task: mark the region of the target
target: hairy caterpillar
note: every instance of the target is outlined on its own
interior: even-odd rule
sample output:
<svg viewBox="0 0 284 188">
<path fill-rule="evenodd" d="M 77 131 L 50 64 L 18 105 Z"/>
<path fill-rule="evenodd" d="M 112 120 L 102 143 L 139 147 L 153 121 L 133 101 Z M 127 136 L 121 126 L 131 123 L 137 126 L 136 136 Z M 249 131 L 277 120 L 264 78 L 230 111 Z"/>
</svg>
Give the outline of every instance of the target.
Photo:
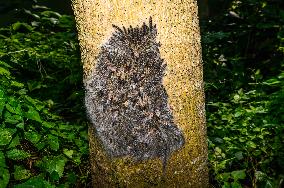
<svg viewBox="0 0 284 188">
<path fill-rule="evenodd" d="M 87 81 L 85 101 L 88 114 L 99 138 L 110 157 L 122 157 L 127 156 L 131 157 L 136 161 L 144 160 L 161 157 L 164 171 L 171 153 L 180 148 L 184 145 L 184 138 L 182 133 L 173 122 L 173 116 L 168 104 L 168 97 L 162 82 L 166 65 L 161 58 L 159 50 L 160 44 L 156 41 L 157 33 L 156 25 L 153 25 L 151 16 L 148 25 L 144 23 L 141 27 L 138 26 L 134 28 L 131 26 L 128 28 L 112 25 L 115 30 L 109 39 L 102 45 L 101 50 L 96 60 L 95 71 L 91 74 L 91 79 Z"/>
</svg>

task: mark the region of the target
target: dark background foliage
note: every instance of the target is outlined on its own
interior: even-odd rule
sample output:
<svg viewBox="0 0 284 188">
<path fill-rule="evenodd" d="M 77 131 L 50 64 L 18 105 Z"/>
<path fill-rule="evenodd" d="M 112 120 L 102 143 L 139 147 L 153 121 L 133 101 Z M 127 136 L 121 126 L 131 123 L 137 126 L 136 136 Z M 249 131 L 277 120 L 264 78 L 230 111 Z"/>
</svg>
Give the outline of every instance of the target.
<svg viewBox="0 0 284 188">
<path fill-rule="evenodd" d="M 27 186 L 46 187 L 87 187 L 91 181 L 88 160 L 87 121 L 83 102 L 84 92 L 82 82 L 82 67 L 74 20 L 70 1 L 40 0 L 0 1 L 0 141 L 0 187 L 23 187 Z M 280 0 L 199 0 L 201 33 L 202 39 L 208 134 L 210 180 L 212 187 L 258 187 L 271 188 L 283 186 L 284 176 L 284 124 L 284 80 L 283 64 L 284 44 L 284 2 Z"/>
</svg>

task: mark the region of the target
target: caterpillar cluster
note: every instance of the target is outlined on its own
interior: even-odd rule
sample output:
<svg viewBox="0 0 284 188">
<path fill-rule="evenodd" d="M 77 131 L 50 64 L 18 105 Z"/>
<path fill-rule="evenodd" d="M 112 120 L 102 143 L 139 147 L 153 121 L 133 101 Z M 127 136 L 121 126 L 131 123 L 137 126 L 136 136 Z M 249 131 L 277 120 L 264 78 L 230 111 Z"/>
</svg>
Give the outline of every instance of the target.
<svg viewBox="0 0 284 188">
<path fill-rule="evenodd" d="M 174 123 L 172 113 L 168 104 L 168 97 L 165 89 L 162 83 L 166 65 L 160 55 L 159 49 L 160 45 L 156 40 L 157 34 L 157 28 L 152 22 L 151 16 L 149 20 L 149 25 L 143 24 L 142 26 L 123 28 L 113 25 L 115 30 L 107 42 L 102 45 L 100 52 L 96 59 L 95 69 L 87 82 L 85 100 L 88 115 L 96 131 L 96 133 L 110 157 L 130 157 L 135 161 L 139 161 L 156 158 L 161 158 L 165 169 L 168 159 L 173 152 L 181 148 L 184 144 L 184 138 L 182 132 Z"/>
</svg>

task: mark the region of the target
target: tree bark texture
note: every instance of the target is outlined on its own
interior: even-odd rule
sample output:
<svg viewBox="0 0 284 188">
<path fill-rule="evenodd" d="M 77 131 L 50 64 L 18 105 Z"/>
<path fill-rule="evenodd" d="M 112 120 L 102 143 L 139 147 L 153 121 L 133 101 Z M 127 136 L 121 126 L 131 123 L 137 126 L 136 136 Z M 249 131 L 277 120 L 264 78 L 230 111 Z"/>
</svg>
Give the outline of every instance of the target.
<svg viewBox="0 0 284 188">
<path fill-rule="evenodd" d="M 188 0 L 184 1 L 178 0 L 173 1 L 155 0 L 73 0 L 72 4 L 76 20 L 81 51 L 81 55 L 84 66 L 84 82 L 86 89 L 98 71 L 97 65 L 104 66 L 103 60 L 104 56 L 101 51 L 111 44 L 115 53 L 115 37 L 120 37 L 118 41 L 129 41 L 144 36 L 142 41 L 148 37 L 156 37 L 157 43 L 152 43 L 160 48 L 154 51 L 160 55 L 154 57 L 161 63 L 160 56 L 166 66 L 163 76 L 160 94 L 165 96 L 168 103 L 167 111 L 172 117 L 172 127 L 177 133 L 172 140 L 168 141 L 169 145 L 168 152 L 156 152 L 150 147 L 141 151 L 142 158 L 135 151 L 132 156 L 132 150 L 136 151 L 134 146 L 129 146 L 119 151 L 112 148 L 107 143 L 109 138 L 103 136 L 100 129 L 104 130 L 103 125 L 100 127 L 91 123 L 89 130 L 90 154 L 93 183 L 93 187 L 197 187 L 204 188 L 208 187 L 207 148 L 203 83 L 203 75 L 201 53 L 200 34 L 196 0 Z M 161 136 L 169 133 L 166 129 L 166 133 L 157 132 L 166 144 L 169 136 Z M 132 57 L 139 58 L 142 50 L 134 51 Z M 151 135 L 154 129 L 149 125 L 149 138 L 157 138 Z M 119 68 L 111 66 L 105 69 L 115 72 Z M 164 146 L 157 143 L 152 145 L 159 149 Z M 130 26 L 138 28 L 131 31 Z M 142 134 L 141 139 L 148 137 Z M 120 140 L 119 136 L 114 142 Z M 165 163 L 159 159 L 164 158 Z M 91 94 L 85 93 L 91 98 Z M 92 110 L 89 113 L 92 117 Z M 125 105 L 129 105 L 126 100 Z M 132 131 L 136 129 L 127 129 Z"/>
</svg>

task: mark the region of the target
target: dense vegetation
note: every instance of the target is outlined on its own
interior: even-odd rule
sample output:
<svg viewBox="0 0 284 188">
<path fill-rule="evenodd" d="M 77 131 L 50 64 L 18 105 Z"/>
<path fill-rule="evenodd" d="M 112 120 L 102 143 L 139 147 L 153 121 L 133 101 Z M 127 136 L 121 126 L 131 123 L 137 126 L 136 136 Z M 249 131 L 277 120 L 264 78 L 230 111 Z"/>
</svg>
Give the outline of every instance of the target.
<svg viewBox="0 0 284 188">
<path fill-rule="evenodd" d="M 88 157 L 87 122 L 84 111 L 82 77 L 82 67 L 73 16 L 63 15 L 52 11 L 44 7 L 35 6 L 31 9 L 23 9 L 21 22 L 16 22 L 7 27 L 0 28 L 0 187 L 26 187 L 30 185 L 36 187 L 87 187 L 90 180 Z M 284 108 L 283 104 L 284 96 L 284 74 L 283 70 L 284 52 L 284 10 L 282 1 L 254 0 L 244 0 L 242 1 L 233 1 L 227 10 L 223 14 L 213 17 L 210 21 L 205 19 L 201 21 L 204 68 L 207 113 L 210 178 L 212 187 L 236 188 L 241 187 L 260 187 L 269 188 L 280 187 L 284 179 Z"/>
<path fill-rule="evenodd" d="M 36 8 L 31 11 L 25 10 L 27 22 L 17 22 L 8 27 L 0 29 L 0 104 L 1 125 L 0 138 L 0 187 L 18 185 L 14 187 L 27 187 L 31 185 L 38 187 L 86 187 L 89 182 L 87 128 L 83 105 L 82 68 L 79 57 L 78 41 L 76 41 L 76 35 L 73 17 L 59 14 L 42 8 Z"/>
<path fill-rule="evenodd" d="M 284 69 L 284 9 L 282 9 L 284 2 L 278 1 L 269 1 L 247 0 L 245 1 L 233 1 L 226 15 L 221 15 L 202 25 L 204 72 L 205 76 L 207 101 L 207 119 L 208 127 L 210 172 L 212 184 L 218 187 L 277 187 L 284 186 L 284 143 L 283 139 L 284 133 Z"/>
</svg>

